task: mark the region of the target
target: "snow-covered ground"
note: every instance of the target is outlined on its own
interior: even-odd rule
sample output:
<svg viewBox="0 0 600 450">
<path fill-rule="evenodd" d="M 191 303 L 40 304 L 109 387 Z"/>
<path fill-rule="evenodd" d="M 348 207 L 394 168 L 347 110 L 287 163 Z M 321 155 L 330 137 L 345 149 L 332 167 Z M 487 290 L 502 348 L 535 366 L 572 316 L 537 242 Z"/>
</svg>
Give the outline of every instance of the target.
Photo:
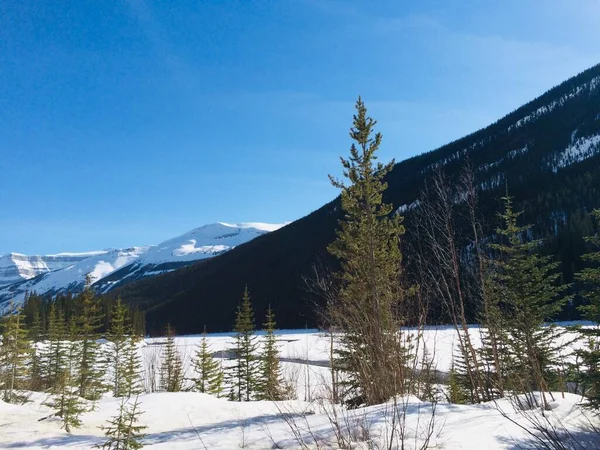
<svg viewBox="0 0 600 450">
<path fill-rule="evenodd" d="M 145 449 L 202 449 L 339 448 L 339 440 L 352 443 L 345 448 L 401 448 L 389 444 L 393 420 L 399 420 L 391 411 L 406 411 L 406 448 L 421 447 L 430 424 L 432 431 L 428 449 L 500 449 L 541 448 L 527 430 L 532 426 L 523 414 L 515 412 L 507 400 L 479 405 L 458 405 L 441 402 L 434 407 L 413 397 L 400 400 L 399 404 L 392 403 L 349 411 L 339 409 L 333 410 L 322 397 L 327 397 L 329 386 L 328 358 L 330 345 L 329 337 L 314 330 L 280 331 L 279 340 L 285 376 L 295 384 L 297 400 L 282 402 L 259 402 L 237 403 L 197 393 L 150 393 L 139 396 L 143 412 L 139 422 L 146 426 Z M 0 402 L 0 448 L 49 449 L 88 449 L 103 442 L 103 432 L 100 428 L 117 410 L 120 400 L 107 396 L 97 402 L 95 410 L 82 415 L 83 426 L 70 435 L 60 429 L 60 424 L 55 418 L 48 418 L 52 411 L 43 405 L 45 394 L 32 393 L 29 404 L 13 405 Z M 575 439 L 593 439 L 598 435 L 586 431 L 591 416 L 578 407 L 582 397 L 572 394 L 555 393 L 548 420 L 561 422 Z M 437 370 L 448 371 L 457 335 L 451 327 L 428 327 L 422 335 L 421 346 L 424 342 Z M 140 349 L 146 366 L 159 357 L 164 339 L 152 338 L 144 341 Z M 187 367 L 201 336 L 186 336 L 175 339 Z M 232 345 L 231 334 L 214 334 L 208 336 L 211 349 L 218 356 Z M 473 326 L 470 331 L 475 343 L 479 338 L 479 329 Z M 587 442 L 580 448 L 599 448 Z M 392 440 L 399 445 L 397 433 Z M 416 338 L 417 330 L 409 330 Z"/>
</svg>

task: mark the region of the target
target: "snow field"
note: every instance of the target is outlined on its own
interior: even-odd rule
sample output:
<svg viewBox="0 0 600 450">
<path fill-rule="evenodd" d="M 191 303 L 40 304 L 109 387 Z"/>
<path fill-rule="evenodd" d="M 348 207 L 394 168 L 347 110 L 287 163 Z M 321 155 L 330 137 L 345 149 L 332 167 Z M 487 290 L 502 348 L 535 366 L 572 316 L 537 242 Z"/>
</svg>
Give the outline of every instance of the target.
<svg viewBox="0 0 600 450">
<path fill-rule="evenodd" d="M 458 405 L 441 402 L 434 406 L 411 396 L 390 403 L 350 411 L 331 406 L 326 399 L 330 389 L 328 363 L 330 345 L 329 336 L 314 330 L 291 330 L 280 332 L 278 339 L 285 378 L 295 386 L 297 399 L 283 402 L 257 402 L 239 403 L 192 392 L 170 393 L 148 393 L 140 396 L 142 415 L 139 422 L 146 426 L 145 449 L 192 449 L 313 449 L 340 448 L 340 442 L 353 449 L 369 449 L 388 448 L 400 448 L 399 434 L 390 432 L 401 417 L 393 411 L 405 412 L 405 449 L 420 448 L 425 442 L 430 426 L 432 431 L 427 448 L 460 450 L 540 448 L 525 429 L 532 426 L 522 414 L 515 412 L 507 400 L 478 405 Z M 83 426 L 70 435 L 61 430 L 59 421 L 48 417 L 52 411 L 42 404 L 47 398 L 47 394 L 31 393 L 30 402 L 23 405 L 13 405 L 0 402 L 0 448 L 45 449 L 88 449 L 103 442 L 103 432 L 100 428 L 117 411 L 120 401 L 107 395 L 96 403 L 95 410 L 82 415 Z M 581 396 L 555 393 L 548 419 L 556 423 L 562 423 L 573 436 L 589 438 L 585 431 L 591 416 L 580 408 Z M 421 337 L 420 352 L 425 344 L 437 370 L 449 371 L 457 336 L 451 327 L 427 327 Z M 165 338 L 149 338 L 140 344 L 147 379 L 153 362 L 155 369 Z M 183 359 L 187 377 L 191 375 L 190 361 L 202 336 L 176 337 L 177 347 Z M 222 353 L 232 346 L 232 334 L 208 334 L 209 345 L 216 356 L 227 356 Z M 475 344 L 479 343 L 479 327 L 470 327 L 470 333 Z M 417 329 L 406 332 L 417 337 Z M 225 358 L 221 358 L 224 366 L 230 364 Z"/>
</svg>

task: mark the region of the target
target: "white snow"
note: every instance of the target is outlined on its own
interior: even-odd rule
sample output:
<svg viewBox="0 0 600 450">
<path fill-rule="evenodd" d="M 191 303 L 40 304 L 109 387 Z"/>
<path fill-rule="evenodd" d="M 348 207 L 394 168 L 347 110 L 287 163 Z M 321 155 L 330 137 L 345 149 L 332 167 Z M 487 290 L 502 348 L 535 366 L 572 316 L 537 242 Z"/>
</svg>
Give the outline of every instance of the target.
<svg viewBox="0 0 600 450">
<path fill-rule="evenodd" d="M 84 286 L 86 274 L 90 275 L 93 282 L 98 282 L 117 270 L 130 266 L 131 270 L 123 274 L 123 279 L 135 276 L 150 276 L 166 272 L 173 269 L 153 269 L 158 265 L 166 263 L 186 263 L 215 256 L 262 235 L 280 228 L 288 223 L 272 224 L 253 222 L 232 224 L 221 222 L 203 226 L 155 246 L 145 246 L 81 253 L 62 253 L 44 256 L 27 256 L 14 253 L 0 258 L 0 304 L 9 300 L 22 301 L 27 291 L 41 294 L 54 294 L 68 291 L 79 292 Z M 117 280 L 111 280 L 100 287 L 101 292 L 106 292 L 117 284 Z"/>
<path fill-rule="evenodd" d="M 102 251 L 100 252 L 76 253 L 65 253 L 53 255 L 34 255 L 30 256 L 14 252 L 6 255 L 0 256 L 0 286 L 6 285 L 17 282 L 30 279 L 42 274 L 61 269 L 94 255 L 106 253 Z"/>
<path fill-rule="evenodd" d="M 268 224 L 255 222 L 234 224 L 221 222 L 213 224 L 205 225 L 153 247 L 136 262 L 140 265 L 159 264 L 167 262 L 190 261 L 211 257 L 249 241 L 257 237 L 280 228 L 286 224 Z"/>
<path fill-rule="evenodd" d="M 411 396 L 381 405 L 348 411 L 338 407 L 333 409 L 323 397 L 329 382 L 328 369 L 314 364 L 328 359 L 329 337 L 314 330 L 280 331 L 279 340 L 286 377 L 297 382 L 297 399 L 283 402 L 231 402 L 204 394 L 190 392 L 172 393 L 148 393 L 140 396 L 142 414 L 139 424 L 147 426 L 144 448 L 185 450 L 200 449 L 230 450 L 238 448 L 257 449 L 281 448 L 286 449 L 312 449 L 337 448 L 337 436 L 341 435 L 349 442 L 346 448 L 362 449 L 385 448 L 392 428 L 393 411 L 406 409 L 406 450 L 422 444 L 432 417 L 432 405 Z M 441 402 L 436 405 L 429 448 L 461 450 L 539 448 L 527 431 L 531 426 L 522 413 L 517 413 L 506 399 L 478 405 L 460 405 Z M 58 419 L 49 417 L 52 411 L 43 405 L 46 395 L 32 392 L 29 403 L 22 405 L 0 404 L 0 448 L 45 449 L 89 449 L 103 442 L 102 425 L 116 413 L 120 400 L 107 395 L 95 404 L 95 410 L 82 415 L 83 426 L 69 435 L 61 429 Z M 589 420 L 596 420 L 579 407 L 581 396 L 555 393 L 551 411 L 545 412 L 552 423 L 560 421 L 573 436 L 581 439 Z M 452 327 L 427 327 L 421 336 L 434 358 L 436 369 L 442 370 L 450 367 L 456 334 Z M 189 370 L 189 359 L 200 339 L 198 335 L 176 338 L 176 344 Z M 162 339 L 145 339 L 141 349 L 144 360 L 148 361 L 160 354 Z M 228 334 L 213 334 L 207 336 L 212 350 L 216 352 L 230 347 L 233 338 Z M 470 332 L 477 346 L 480 328 L 471 326 Z M 407 330 L 417 336 L 418 330 Z M 538 412 L 527 412 L 538 418 Z"/>
<path fill-rule="evenodd" d="M 587 83 L 585 83 L 574 88 L 568 93 L 546 105 L 542 106 L 532 113 L 520 119 L 508 128 L 509 132 L 539 118 L 541 116 L 551 112 L 557 107 L 563 106 L 568 101 L 573 98 L 586 92 L 590 92 L 596 89 L 600 84 L 600 77 L 595 77 Z"/>
<path fill-rule="evenodd" d="M 483 191 L 490 190 L 494 189 L 501 186 L 504 182 L 505 178 L 503 173 L 499 172 L 500 173 L 497 173 L 487 180 L 479 184 L 479 189 Z"/>
<path fill-rule="evenodd" d="M 353 449 L 383 448 L 391 433 L 393 409 L 402 410 L 402 405 L 392 403 L 349 411 L 335 408 L 339 430 L 330 421 L 335 420 L 332 408 L 324 408 L 317 404 L 297 401 L 275 403 L 269 402 L 236 403 L 196 392 L 147 394 L 140 396 L 141 408 L 144 412 L 139 421 L 148 427 L 145 431 L 144 448 L 160 450 L 166 449 L 183 450 L 201 449 L 230 450 L 239 448 L 262 449 L 340 448 L 336 443 L 336 432 L 352 442 Z M 529 425 L 505 400 L 496 404 L 466 405 L 438 404 L 435 409 L 434 431 L 428 448 L 463 450 L 537 448 L 526 431 L 518 425 Z M 0 403 L 0 447 L 30 449 L 90 449 L 104 441 L 100 427 L 117 411 L 120 399 L 105 397 L 96 404 L 97 409 L 82 416 L 83 426 L 70 435 L 61 430 L 56 419 L 45 419 L 52 411 L 42 405 L 44 396 L 32 395 L 32 402 L 23 406 Z M 421 445 L 431 416 L 431 405 L 411 397 L 401 400 L 406 401 L 406 449 L 413 449 L 415 443 Z M 553 411 L 547 414 L 553 421 L 560 420 L 573 433 L 585 426 L 587 419 L 577 405 L 580 397 L 567 393 L 564 399 L 556 392 Z M 500 411 L 505 411 L 509 418 L 503 417 Z M 319 440 L 319 447 L 313 442 Z"/>
<path fill-rule="evenodd" d="M 564 150 L 556 155 L 555 163 L 553 164 L 552 169 L 555 173 L 559 169 L 580 162 L 593 156 L 600 152 L 600 135 L 591 136 L 574 139 L 575 135 L 574 131 L 571 144 Z"/>
<path fill-rule="evenodd" d="M 524 147 L 509 151 L 506 156 L 499 159 L 490 163 L 485 164 L 477 168 L 477 172 L 485 172 L 492 168 L 494 168 L 498 166 L 507 160 L 514 160 L 518 156 L 525 154 L 529 150 L 527 145 Z"/>
<path fill-rule="evenodd" d="M 403 214 L 418 207 L 420 203 L 420 200 L 416 200 L 408 204 L 404 204 L 397 208 L 396 213 L 399 214 Z"/>
</svg>

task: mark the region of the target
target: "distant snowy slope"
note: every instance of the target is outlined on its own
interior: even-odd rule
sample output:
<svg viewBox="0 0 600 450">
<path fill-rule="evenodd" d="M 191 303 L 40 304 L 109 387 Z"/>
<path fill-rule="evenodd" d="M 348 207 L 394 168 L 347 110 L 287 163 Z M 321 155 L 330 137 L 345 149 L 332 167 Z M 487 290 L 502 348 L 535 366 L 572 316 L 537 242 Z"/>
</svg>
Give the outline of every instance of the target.
<svg viewBox="0 0 600 450">
<path fill-rule="evenodd" d="M 154 246 L 135 247 L 84 253 L 64 253 L 47 256 L 29 256 L 13 253 L 0 258 L 0 305 L 11 300 L 22 301 L 27 292 L 50 295 L 67 292 L 79 293 L 84 287 L 86 275 L 90 275 L 95 289 L 104 293 L 116 286 L 141 278 L 173 270 L 198 260 L 213 257 L 264 234 L 276 230 L 286 224 L 253 223 L 216 223 L 203 226 Z"/>
<path fill-rule="evenodd" d="M 0 288 L 0 303 L 10 300 L 21 301 L 27 292 L 33 292 L 52 295 L 63 292 L 78 292 L 82 290 L 85 284 L 86 274 L 90 275 L 93 283 L 132 261 L 148 250 L 149 247 L 134 247 L 129 249 L 119 250 L 111 250 L 100 253 L 94 254 L 67 266 L 50 272 L 43 273 L 31 279 L 18 282 Z"/>
<path fill-rule="evenodd" d="M 166 241 L 152 248 L 139 259 L 138 264 L 160 264 L 165 262 L 182 261 L 192 261 L 214 256 L 269 232 L 280 228 L 284 224 L 245 223 L 232 224 L 220 222 L 203 226 L 177 237 Z"/>
<path fill-rule="evenodd" d="M 141 278 L 171 271 L 195 261 L 213 257 L 260 236 L 283 227 L 286 224 L 270 224 L 254 222 L 234 224 L 219 222 L 213 224 L 205 225 L 153 247 L 130 264 L 97 282 L 95 287 L 101 292 L 106 292 L 119 285 Z"/>
<path fill-rule="evenodd" d="M 9 254 L 0 256 L 0 286 L 2 286 L 33 278 L 39 275 L 64 268 L 93 256 L 106 253 L 106 251 L 96 251 L 98 252 L 76 253 L 61 253 L 53 255 L 26 255 L 14 252 Z"/>
</svg>

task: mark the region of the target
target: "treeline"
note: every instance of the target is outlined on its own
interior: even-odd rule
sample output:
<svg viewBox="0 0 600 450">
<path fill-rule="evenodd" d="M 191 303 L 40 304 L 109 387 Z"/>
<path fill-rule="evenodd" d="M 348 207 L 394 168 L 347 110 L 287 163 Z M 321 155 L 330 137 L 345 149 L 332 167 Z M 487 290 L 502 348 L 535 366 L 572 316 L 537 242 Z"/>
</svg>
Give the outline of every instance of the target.
<svg viewBox="0 0 600 450">
<path fill-rule="evenodd" d="M 61 303 L 42 300 L 35 296 L 29 296 L 25 306 L 29 308 L 30 318 L 25 314 L 22 306 L 12 305 L 0 321 L 0 385 L 2 400 L 11 403 L 23 403 L 28 401 L 29 391 L 48 393 L 45 405 L 54 410 L 52 415 L 59 418 L 64 429 L 68 432 L 81 426 L 81 413 L 94 409 L 95 402 L 107 393 L 123 398 L 118 413 L 105 428 L 107 439 L 103 448 L 138 448 L 142 427 L 136 424 L 140 413 L 137 395 L 143 391 L 142 380 L 142 361 L 138 349 L 143 335 L 136 330 L 130 309 L 119 300 L 110 305 L 108 326 L 105 321 L 104 303 L 94 294 L 88 284 L 84 291 L 76 297 L 62 297 Z M 100 341 L 103 336 L 106 341 L 105 345 Z"/>
<path fill-rule="evenodd" d="M 166 329 L 166 337 L 158 385 L 151 386 L 150 390 L 173 392 L 188 390 L 205 393 L 235 401 L 269 400 L 274 401 L 283 400 L 291 397 L 292 387 L 284 381 L 279 359 L 280 354 L 277 344 L 275 313 L 269 308 L 266 315 L 267 318 L 263 326 L 264 336 L 262 343 L 259 343 L 255 325 L 254 313 L 248 288 L 246 286 L 235 317 L 233 346 L 226 351 L 226 358 L 228 362 L 225 367 L 213 356 L 205 332 L 191 361 L 192 376 L 186 379 L 181 355 L 177 349 L 174 330 L 168 325 Z"/>
<path fill-rule="evenodd" d="M 107 311 L 107 301 L 95 295 L 89 284 L 79 296 L 60 296 L 55 303 L 31 294 L 24 305 L 11 305 L 6 314 L 0 318 L 0 394 L 3 401 L 13 403 L 26 403 L 31 392 L 43 392 L 49 395 L 44 404 L 54 410 L 52 415 L 59 418 L 67 433 L 81 426 L 81 413 L 92 410 L 99 399 L 106 395 L 122 398 L 118 413 L 104 428 L 107 438 L 103 448 L 140 448 L 143 428 L 137 421 L 142 412 L 137 396 L 143 392 L 165 392 L 194 391 L 227 398 L 232 401 L 281 400 L 291 397 L 292 388 L 284 381 L 280 365 L 274 312 L 268 308 L 262 343 L 257 338 L 253 308 L 248 289 L 244 291 L 235 319 L 233 345 L 220 361 L 213 356 L 205 333 L 192 358 L 188 370 L 176 343 L 174 330 L 167 326 L 165 340 L 160 343 L 159 360 L 153 360 L 150 352 L 144 360 L 140 349 L 144 347 L 140 317 L 119 299 L 111 303 Z"/>
<path fill-rule="evenodd" d="M 101 335 L 109 330 L 116 304 L 121 301 L 117 298 L 97 296 L 90 290 L 79 294 L 61 293 L 54 296 L 42 296 L 35 293 L 28 293 L 23 303 L 22 312 L 25 318 L 25 324 L 29 329 L 33 329 L 42 334 L 47 333 L 51 319 L 50 315 L 52 306 L 55 310 L 55 314 L 59 315 L 67 323 L 73 318 L 81 315 L 82 299 L 91 293 L 96 297 L 100 314 L 98 322 L 98 331 Z M 136 306 L 127 306 L 127 316 L 133 330 L 137 334 L 142 336 L 146 334 L 145 314 Z"/>
</svg>

